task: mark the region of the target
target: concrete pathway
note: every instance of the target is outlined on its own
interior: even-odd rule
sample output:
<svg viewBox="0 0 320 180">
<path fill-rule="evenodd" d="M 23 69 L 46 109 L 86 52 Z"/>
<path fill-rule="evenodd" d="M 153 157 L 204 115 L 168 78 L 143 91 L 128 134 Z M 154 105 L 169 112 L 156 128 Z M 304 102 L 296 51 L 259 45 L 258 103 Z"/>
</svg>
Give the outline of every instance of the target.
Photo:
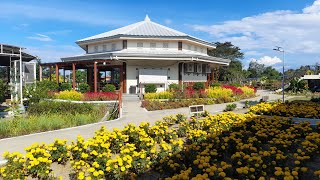
<svg viewBox="0 0 320 180">
<path fill-rule="evenodd" d="M 118 120 L 103 122 L 70 128 L 46 132 L 22 136 L 10 138 L 2 139 L 0 141 L 0 156 L 6 151 L 12 152 L 16 151 L 24 153 L 24 148 L 27 147 L 36 142 L 40 142 L 49 143 L 53 142 L 56 138 L 69 140 L 70 141 L 76 139 L 77 135 L 81 135 L 82 137 L 87 138 L 94 136 L 94 131 L 98 130 L 101 126 L 105 126 L 111 130 L 114 128 L 122 128 L 129 123 L 133 124 L 138 125 L 142 122 L 150 122 L 150 124 L 154 124 L 157 120 L 161 120 L 165 116 L 170 115 L 174 115 L 180 113 L 187 115 L 189 114 L 189 108 L 183 108 L 168 110 L 151 111 L 149 112 L 144 109 L 140 107 L 140 102 L 137 96 L 130 95 L 124 95 L 123 100 L 123 116 Z M 258 91 L 258 97 L 249 99 L 246 100 L 255 101 L 259 101 L 262 96 L 268 95 L 270 100 L 276 100 L 281 98 L 281 95 L 272 94 L 268 91 Z M 213 114 L 223 111 L 228 103 L 220 104 L 209 105 L 205 106 L 205 110 L 207 110 Z M 246 99 L 241 101 L 235 102 L 240 109 L 244 106 Z M 2 155 L 0 158 L 0 162 L 3 160 Z"/>
</svg>

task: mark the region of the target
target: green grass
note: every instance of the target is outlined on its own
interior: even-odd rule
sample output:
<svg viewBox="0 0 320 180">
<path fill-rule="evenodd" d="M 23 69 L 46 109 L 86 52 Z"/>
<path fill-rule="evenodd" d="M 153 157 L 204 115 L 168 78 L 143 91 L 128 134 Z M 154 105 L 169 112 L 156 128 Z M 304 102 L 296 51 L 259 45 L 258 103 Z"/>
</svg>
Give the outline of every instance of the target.
<svg viewBox="0 0 320 180">
<path fill-rule="evenodd" d="M 11 119 L 0 121 L 0 139 L 5 138 L 23 135 L 34 133 L 47 131 L 54 130 L 82 125 L 97 122 L 103 117 L 107 111 L 106 106 L 100 106 L 95 106 L 89 114 L 88 112 L 82 113 L 77 113 L 75 114 L 67 113 L 68 110 L 65 109 L 66 113 L 49 113 L 45 114 L 29 115 L 25 117 L 16 117 Z"/>
</svg>

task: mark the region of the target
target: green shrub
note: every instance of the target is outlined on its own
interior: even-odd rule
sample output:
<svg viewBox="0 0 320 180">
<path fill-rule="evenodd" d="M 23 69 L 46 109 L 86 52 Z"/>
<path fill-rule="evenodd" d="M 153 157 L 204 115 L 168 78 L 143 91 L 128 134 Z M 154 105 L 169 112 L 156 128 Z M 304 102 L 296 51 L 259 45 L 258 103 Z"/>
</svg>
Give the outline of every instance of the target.
<svg viewBox="0 0 320 180">
<path fill-rule="evenodd" d="M 205 84 L 202 82 L 197 82 L 191 87 L 195 90 L 205 89 Z"/>
<path fill-rule="evenodd" d="M 238 106 L 234 103 L 232 104 L 227 104 L 225 110 L 223 111 L 232 111 Z"/>
<path fill-rule="evenodd" d="M 86 83 L 81 83 L 78 87 L 80 92 L 83 93 L 89 92 L 90 90 L 90 86 Z"/>
<path fill-rule="evenodd" d="M 147 84 L 143 87 L 145 87 L 145 93 L 155 93 L 157 90 L 157 88 L 155 84 Z"/>
<path fill-rule="evenodd" d="M 24 88 L 24 96 L 29 99 L 29 102 L 32 103 L 36 103 L 40 101 L 40 99 L 46 98 L 50 98 L 50 94 L 49 92 L 54 92 L 59 90 L 59 85 L 55 82 L 45 80 L 43 81 L 39 81 L 34 84 L 26 85 Z M 54 93 L 50 93 L 52 94 Z"/>
<path fill-rule="evenodd" d="M 170 84 L 169 85 L 169 90 L 171 91 L 175 91 L 180 89 L 178 84 L 174 83 Z"/>
<path fill-rule="evenodd" d="M 30 105 L 27 110 L 28 115 L 32 115 L 51 114 L 89 114 L 94 110 L 94 106 L 93 104 L 83 103 L 75 103 L 65 102 L 45 101 L 41 101 L 41 102 L 34 104 Z"/>
<path fill-rule="evenodd" d="M 38 86 L 36 87 L 39 87 L 49 91 L 57 91 L 59 90 L 59 86 L 56 82 L 52 81 L 45 80 L 41 81 L 38 81 L 36 85 Z"/>
<path fill-rule="evenodd" d="M 1 79 L 0 80 L 0 102 L 2 102 L 6 99 L 5 98 L 7 91 L 8 88 L 6 87 L 8 87 L 6 83 Z"/>
<path fill-rule="evenodd" d="M 72 88 L 72 87 L 71 83 L 61 83 L 60 87 L 60 91 L 65 91 L 66 90 L 70 91 Z"/>
<path fill-rule="evenodd" d="M 217 87 L 221 87 L 221 84 L 217 82 L 213 82 L 215 83 L 211 83 L 210 86 L 210 87 L 214 87 L 212 88 Z"/>
<path fill-rule="evenodd" d="M 107 84 L 103 87 L 102 91 L 105 92 L 114 92 L 116 89 L 115 85 L 111 84 Z"/>
</svg>

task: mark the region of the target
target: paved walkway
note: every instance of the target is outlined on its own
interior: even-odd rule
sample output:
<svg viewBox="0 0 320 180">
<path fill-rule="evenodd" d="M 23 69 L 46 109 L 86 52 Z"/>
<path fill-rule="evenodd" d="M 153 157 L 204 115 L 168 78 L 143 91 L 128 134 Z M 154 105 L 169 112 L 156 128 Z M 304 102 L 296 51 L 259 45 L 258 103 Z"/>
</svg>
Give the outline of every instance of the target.
<svg viewBox="0 0 320 180">
<path fill-rule="evenodd" d="M 118 120 L 103 122 L 59 130 L 28 135 L 10 138 L 2 139 L 0 141 L 0 155 L 2 155 L 4 151 L 12 152 L 16 151 L 24 153 L 24 148 L 29 146 L 33 143 L 38 142 L 51 143 L 57 138 L 62 139 L 66 139 L 70 141 L 76 139 L 77 135 L 81 135 L 85 138 L 93 137 L 94 131 L 98 130 L 101 126 L 105 126 L 112 131 L 112 128 L 122 128 L 129 123 L 138 125 L 142 122 L 150 121 L 150 124 L 154 124 L 157 120 L 161 120 L 163 116 L 170 115 L 174 115 L 180 113 L 188 115 L 190 110 L 187 108 L 182 108 L 169 110 L 165 110 L 153 111 L 149 112 L 144 109 L 140 108 L 140 103 L 137 97 L 133 96 L 125 96 L 123 104 L 123 116 Z M 281 98 L 281 95 L 271 94 L 267 91 L 258 91 L 258 97 L 254 98 L 248 99 L 247 100 L 254 101 L 259 101 L 262 96 L 268 95 L 270 100 L 276 100 Z M 228 103 L 220 104 L 209 105 L 205 106 L 205 110 L 207 110 L 213 114 L 220 112 L 222 112 Z M 235 102 L 239 108 L 243 107 L 246 100 L 242 100 L 242 101 Z M 4 159 L 0 156 L 0 162 Z"/>
</svg>

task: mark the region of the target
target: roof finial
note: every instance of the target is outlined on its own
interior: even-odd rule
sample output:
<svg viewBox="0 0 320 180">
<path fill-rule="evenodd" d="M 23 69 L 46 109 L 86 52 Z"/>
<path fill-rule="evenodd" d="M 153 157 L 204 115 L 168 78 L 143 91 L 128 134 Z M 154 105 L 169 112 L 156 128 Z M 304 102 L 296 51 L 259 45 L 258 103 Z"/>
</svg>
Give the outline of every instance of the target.
<svg viewBox="0 0 320 180">
<path fill-rule="evenodd" d="M 144 20 L 145 21 L 150 21 L 150 19 L 147 13 Z"/>
</svg>

